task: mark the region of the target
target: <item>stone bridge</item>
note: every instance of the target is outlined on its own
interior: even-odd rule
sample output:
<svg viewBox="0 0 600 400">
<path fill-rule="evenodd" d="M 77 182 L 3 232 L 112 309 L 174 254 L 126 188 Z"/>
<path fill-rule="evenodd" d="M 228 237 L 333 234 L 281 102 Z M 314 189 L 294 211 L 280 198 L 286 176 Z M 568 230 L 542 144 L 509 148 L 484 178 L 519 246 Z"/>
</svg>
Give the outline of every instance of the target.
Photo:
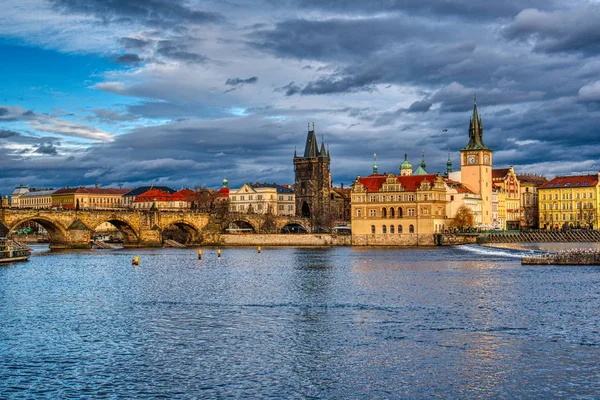
<svg viewBox="0 0 600 400">
<path fill-rule="evenodd" d="M 162 232 L 168 228 L 175 227 L 186 232 L 188 239 L 187 244 L 199 244 L 203 242 L 205 234 L 213 235 L 220 233 L 210 215 L 188 211 L 173 212 L 169 211 L 97 210 L 87 211 L 42 210 L 5 208 L 0 210 L 0 236 L 4 236 L 27 221 L 35 221 L 49 232 L 51 248 L 89 248 L 91 238 L 95 229 L 104 222 L 108 222 L 115 226 L 123 235 L 125 247 L 149 247 L 162 245 Z M 264 216 L 253 214 L 233 214 L 227 219 L 235 224 L 245 224 L 251 228 L 248 232 L 255 233 L 263 231 Z M 304 229 L 308 230 L 307 220 L 291 217 L 275 216 L 272 221 L 275 229 L 279 232 L 286 226 L 300 226 Z"/>
</svg>

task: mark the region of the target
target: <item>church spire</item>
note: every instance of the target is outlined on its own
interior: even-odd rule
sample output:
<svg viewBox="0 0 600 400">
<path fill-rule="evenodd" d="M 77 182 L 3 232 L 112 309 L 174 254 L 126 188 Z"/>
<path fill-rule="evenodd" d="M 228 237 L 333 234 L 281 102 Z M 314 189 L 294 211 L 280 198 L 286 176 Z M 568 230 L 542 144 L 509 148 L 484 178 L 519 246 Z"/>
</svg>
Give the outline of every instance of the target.
<svg viewBox="0 0 600 400">
<path fill-rule="evenodd" d="M 373 174 L 378 174 L 378 168 L 376 160 L 376 153 L 374 153 L 374 161 L 373 170 Z"/>
<path fill-rule="evenodd" d="M 308 133 L 305 147 L 304 158 L 313 158 L 318 157 L 319 153 L 318 149 L 317 138 L 314 129 L 314 122 L 313 125 L 313 130 L 310 130 L 310 123 L 308 123 Z"/>
<path fill-rule="evenodd" d="M 483 142 L 482 138 L 483 134 L 483 129 L 482 122 L 477 110 L 476 96 L 474 96 L 473 114 L 470 121 L 469 130 L 469 141 L 468 145 L 461 150 L 490 150 Z"/>
</svg>

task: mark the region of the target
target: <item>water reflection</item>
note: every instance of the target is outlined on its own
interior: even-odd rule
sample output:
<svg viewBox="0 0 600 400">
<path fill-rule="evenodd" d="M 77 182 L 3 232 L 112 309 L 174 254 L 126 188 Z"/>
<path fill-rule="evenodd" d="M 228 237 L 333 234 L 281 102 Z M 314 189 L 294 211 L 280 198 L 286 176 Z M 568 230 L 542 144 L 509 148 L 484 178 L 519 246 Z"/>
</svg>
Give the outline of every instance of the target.
<svg viewBox="0 0 600 400">
<path fill-rule="evenodd" d="M 98 397 L 249 398 L 262 397 L 309 398 L 474 398 L 521 398 L 595 396 L 600 390 L 598 361 L 600 342 L 598 304 L 600 297 L 600 268 L 524 267 L 519 264 L 520 253 L 532 249 L 491 249 L 469 246 L 460 248 L 416 249 L 264 249 L 260 255 L 253 249 L 224 249 L 220 261 L 214 249 L 205 249 L 202 262 L 194 250 L 168 249 L 70 252 L 53 253 L 37 252 L 30 262 L 0 269 L 0 392 L 7 397 Z M 140 255 L 140 267 L 130 266 L 134 255 Z"/>
</svg>

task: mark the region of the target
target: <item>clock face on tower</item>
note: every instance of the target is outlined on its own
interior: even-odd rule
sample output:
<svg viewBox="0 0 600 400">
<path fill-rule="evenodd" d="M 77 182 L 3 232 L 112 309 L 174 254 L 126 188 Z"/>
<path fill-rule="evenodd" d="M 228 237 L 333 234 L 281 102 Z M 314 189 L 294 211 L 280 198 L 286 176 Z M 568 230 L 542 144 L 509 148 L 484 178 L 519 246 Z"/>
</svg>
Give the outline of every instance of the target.
<svg viewBox="0 0 600 400">
<path fill-rule="evenodd" d="M 475 156 L 469 156 L 467 159 L 468 164 L 475 164 Z"/>
<path fill-rule="evenodd" d="M 484 162 L 485 164 L 489 164 L 489 158 L 486 154 L 486 156 L 484 156 Z"/>
</svg>

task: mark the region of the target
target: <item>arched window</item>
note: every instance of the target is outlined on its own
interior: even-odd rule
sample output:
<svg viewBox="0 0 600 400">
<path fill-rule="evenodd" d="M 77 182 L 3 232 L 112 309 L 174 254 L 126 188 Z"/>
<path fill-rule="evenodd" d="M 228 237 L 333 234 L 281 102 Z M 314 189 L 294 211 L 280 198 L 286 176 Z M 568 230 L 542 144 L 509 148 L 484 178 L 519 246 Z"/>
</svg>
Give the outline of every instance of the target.
<svg viewBox="0 0 600 400">
<path fill-rule="evenodd" d="M 411 224 L 409 227 L 409 233 L 412 233 L 410 234 L 414 233 L 414 226 Z"/>
<path fill-rule="evenodd" d="M 390 225 L 390 233 L 392 234 L 396 233 L 394 231 L 394 225 Z"/>
<path fill-rule="evenodd" d="M 395 210 L 392 206 L 392 208 L 390 208 L 390 217 L 393 218 L 395 217 Z"/>
<path fill-rule="evenodd" d="M 387 229 L 386 225 L 383 225 L 382 229 L 382 233 L 385 234 L 387 233 Z"/>
<path fill-rule="evenodd" d="M 385 218 L 387 217 L 387 210 L 388 209 L 384 208 L 382 210 L 382 217 Z"/>
<path fill-rule="evenodd" d="M 398 234 L 402 234 L 403 230 L 403 229 L 402 225 L 398 225 Z"/>
<path fill-rule="evenodd" d="M 371 233 L 374 234 L 376 233 L 376 229 L 374 225 L 372 225 L 371 228 Z"/>
<path fill-rule="evenodd" d="M 398 218 L 402 218 L 403 216 L 403 212 L 402 208 L 399 207 L 398 210 Z"/>
</svg>

